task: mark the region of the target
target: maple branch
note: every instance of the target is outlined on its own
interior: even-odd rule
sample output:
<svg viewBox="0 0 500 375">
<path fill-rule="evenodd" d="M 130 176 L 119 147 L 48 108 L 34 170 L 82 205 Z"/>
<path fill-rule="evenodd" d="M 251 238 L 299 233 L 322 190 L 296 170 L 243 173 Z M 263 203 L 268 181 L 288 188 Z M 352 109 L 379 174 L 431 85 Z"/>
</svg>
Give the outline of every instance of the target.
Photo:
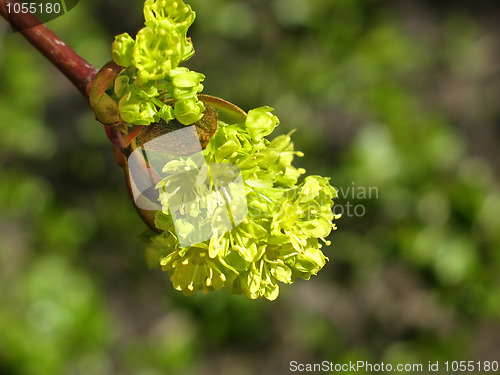
<svg viewBox="0 0 500 375">
<path fill-rule="evenodd" d="M 6 3 L 14 4 L 18 2 L 14 0 L 0 0 L 0 14 L 16 29 L 56 67 L 65 75 L 86 98 L 88 98 L 92 79 L 96 75 L 98 70 L 79 55 L 47 27 L 38 20 L 33 14 L 27 13 L 8 13 Z M 9 9 L 15 9 L 12 5 Z"/>
</svg>

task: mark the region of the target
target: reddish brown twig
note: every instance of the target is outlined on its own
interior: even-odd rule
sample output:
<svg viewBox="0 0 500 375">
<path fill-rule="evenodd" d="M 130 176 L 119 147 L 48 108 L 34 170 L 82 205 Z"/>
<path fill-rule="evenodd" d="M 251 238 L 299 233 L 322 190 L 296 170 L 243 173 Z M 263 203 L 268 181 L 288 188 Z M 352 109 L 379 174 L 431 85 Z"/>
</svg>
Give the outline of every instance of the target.
<svg viewBox="0 0 500 375">
<path fill-rule="evenodd" d="M 44 25 L 32 14 L 12 13 L 8 14 L 6 4 L 10 3 L 15 4 L 16 0 L 0 0 L 0 14 L 15 28 L 36 48 L 68 78 L 84 96 L 88 98 L 91 83 L 98 70 L 75 52 L 72 48 L 67 45 L 48 28 Z"/>
<path fill-rule="evenodd" d="M 64 74 L 88 100 L 92 82 L 99 70 L 90 64 L 65 43 L 47 27 L 41 23 L 34 15 L 29 13 L 23 14 L 7 13 L 7 9 L 6 4 L 10 3 L 13 4 L 17 2 L 16 0 L 0 0 L 0 14 L 16 29 L 55 66 Z M 105 125 L 106 133 L 111 142 L 120 149 L 120 132 Z"/>
</svg>

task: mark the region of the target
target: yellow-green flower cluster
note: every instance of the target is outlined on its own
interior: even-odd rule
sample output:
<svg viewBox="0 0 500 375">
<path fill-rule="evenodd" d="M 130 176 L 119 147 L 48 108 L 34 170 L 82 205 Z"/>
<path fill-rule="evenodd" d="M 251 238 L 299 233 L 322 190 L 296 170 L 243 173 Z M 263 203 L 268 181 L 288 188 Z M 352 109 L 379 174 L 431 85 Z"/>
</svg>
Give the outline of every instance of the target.
<svg viewBox="0 0 500 375">
<path fill-rule="evenodd" d="M 189 125 L 199 120 L 203 115 L 205 108 L 202 102 L 198 100 L 197 95 L 203 88 L 204 75 L 177 66 L 195 54 L 192 44 L 187 36 L 188 29 L 195 19 L 195 12 L 181 0 L 146 0 L 144 6 L 145 26 L 137 34 L 135 40 L 127 33 L 116 36 L 112 48 L 112 56 L 115 63 L 125 68 L 116 79 L 114 90 L 114 98 L 118 103 L 120 117 L 130 125 L 148 125 L 161 119 L 167 121 L 175 118 L 184 125 Z M 175 100 L 174 108 L 166 103 L 169 99 Z"/>
<path fill-rule="evenodd" d="M 296 278 L 308 279 L 324 266 L 327 259 L 321 251 L 321 241 L 330 244 L 325 239 L 336 226 L 331 222 L 336 218 L 331 210 L 336 192 L 327 179 L 319 176 L 308 176 L 297 186 L 298 179 L 305 171 L 292 166 L 293 157 L 302 153 L 295 151 L 289 135 L 281 135 L 270 141 L 264 137 L 271 134 L 280 121 L 271 113 L 272 109 L 267 106 L 251 110 L 243 123 L 227 124 L 219 121 L 217 133 L 212 137 L 203 153 L 208 164 L 225 163 L 236 165 L 241 171 L 249 213 L 243 222 L 229 231 L 215 234 L 211 239 L 188 247 L 180 247 L 173 219 L 166 209 L 156 214 L 156 226 L 164 232 L 152 238 L 149 248 L 149 254 L 155 254 L 164 270 L 168 271 L 175 288 L 189 295 L 199 290 L 207 292 L 225 287 L 233 293 L 243 293 L 253 299 L 263 297 L 273 301 L 279 294 L 279 283 L 291 284 Z M 194 227 L 185 225 L 182 235 L 189 235 L 189 231 L 197 231 Z"/>
<path fill-rule="evenodd" d="M 155 215 L 155 226 L 163 233 L 151 236 L 148 246 L 148 260 L 168 271 L 174 287 L 189 296 L 199 290 L 206 292 L 226 287 L 231 293 L 244 294 L 253 299 L 261 297 L 273 300 L 279 295 L 279 283 L 290 284 L 297 278 L 308 279 L 322 268 L 327 260 L 321 249 L 323 243 L 329 244 L 326 238 L 335 227 L 332 209 L 336 192 L 327 179 L 319 176 L 310 176 L 298 183 L 305 170 L 295 168 L 292 163 L 295 156 L 303 156 L 295 150 L 289 134 L 276 137 L 271 141 L 266 139 L 280 123 L 270 107 L 261 107 L 231 118 L 242 118 L 241 122 L 229 123 L 218 120 L 216 130 L 194 154 L 162 155 L 163 150 L 150 151 L 148 163 L 160 179 L 156 186 L 161 207 Z M 146 0 L 144 7 L 145 25 L 134 38 L 125 33 L 117 36 L 112 47 L 113 61 L 124 69 L 116 76 L 113 88 L 104 93 L 118 104 L 119 115 L 129 126 L 154 124 L 159 127 L 175 119 L 182 124 L 190 125 L 201 119 L 206 106 L 197 98 L 203 87 L 204 75 L 178 66 L 193 55 L 194 49 L 186 33 L 196 14 L 181 0 Z"/>
</svg>

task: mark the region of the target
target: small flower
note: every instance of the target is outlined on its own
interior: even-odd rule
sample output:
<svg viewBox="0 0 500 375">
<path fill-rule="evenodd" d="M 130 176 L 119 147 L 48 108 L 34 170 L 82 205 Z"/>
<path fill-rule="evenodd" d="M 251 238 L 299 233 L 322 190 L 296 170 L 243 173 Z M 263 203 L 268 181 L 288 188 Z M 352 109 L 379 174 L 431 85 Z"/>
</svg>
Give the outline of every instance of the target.
<svg viewBox="0 0 500 375">
<path fill-rule="evenodd" d="M 174 107 L 174 111 L 176 119 L 181 123 L 185 125 L 189 125 L 201 119 L 205 110 L 203 103 L 195 98 L 190 98 L 177 101 Z"/>
<path fill-rule="evenodd" d="M 161 119 L 165 121 L 167 123 L 175 118 L 174 110 L 171 106 L 167 105 L 162 105 L 159 111 L 157 112 L 155 120 L 158 122 L 160 118 Z"/>
<path fill-rule="evenodd" d="M 186 34 L 188 29 L 194 21 L 195 15 L 190 6 L 179 0 L 146 0 L 144 7 L 145 25 L 152 28 L 159 27 L 172 28 L 180 35 L 180 46 L 181 60 L 182 62 L 188 60 L 194 53 L 194 49 L 192 44 Z"/>
<path fill-rule="evenodd" d="M 195 13 L 192 11 L 191 7 L 180 0 L 146 0 L 144 7 L 144 14 L 146 25 L 156 22 L 166 21 L 179 29 L 185 33 L 194 21 L 195 17 Z"/>
<path fill-rule="evenodd" d="M 266 106 L 249 111 L 247 118 L 245 122 L 245 126 L 247 130 L 249 135 L 256 141 L 260 141 L 263 137 L 268 135 L 272 133 L 275 128 L 279 123 L 279 119 L 270 112 L 274 109 Z"/>
<path fill-rule="evenodd" d="M 207 292 L 220 289 L 224 286 L 225 276 L 221 271 L 222 266 L 217 260 L 209 259 L 206 245 L 200 244 L 198 246 L 172 253 L 161 259 L 160 263 L 163 269 L 169 270 L 172 283 L 175 289 L 182 291 L 187 295 L 191 295 L 200 290 Z"/>
<path fill-rule="evenodd" d="M 137 33 L 135 45 L 133 51 L 133 64 L 138 70 L 138 77 L 144 82 L 158 80 L 165 78 L 171 70 L 177 67 L 181 60 L 182 56 L 182 50 L 181 35 L 168 24 L 162 24 L 156 23 L 152 27 L 146 26 Z"/>
<path fill-rule="evenodd" d="M 201 83 L 205 77 L 203 74 L 191 71 L 186 68 L 179 68 L 171 70 L 166 80 L 166 87 L 173 99 L 178 100 L 190 99 L 203 90 L 203 86 Z"/>
<path fill-rule="evenodd" d="M 144 99 L 133 92 L 130 91 L 122 97 L 119 103 L 119 112 L 122 119 L 126 122 L 130 124 L 141 125 L 148 125 L 155 121 L 155 117 L 157 113 L 156 107 L 150 102 Z"/>
<path fill-rule="evenodd" d="M 112 46 L 112 55 L 113 59 L 116 64 L 124 67 L 128 67 L 132 65 L 133 53 L 135 42 L 132 38 L 128 33 L 122 33 L 124 34 L 117 35 L 114 42 Z"/>
</svg>

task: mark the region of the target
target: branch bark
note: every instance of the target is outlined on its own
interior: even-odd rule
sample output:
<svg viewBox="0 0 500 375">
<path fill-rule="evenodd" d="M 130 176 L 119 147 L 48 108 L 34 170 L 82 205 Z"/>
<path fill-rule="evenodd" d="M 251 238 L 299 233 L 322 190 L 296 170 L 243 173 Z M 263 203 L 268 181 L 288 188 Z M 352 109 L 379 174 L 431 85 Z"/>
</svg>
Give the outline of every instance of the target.
<svg viewBox="0 0 500 375">
<path fill-rule="evenodd" d="M 92 83 L 94 78 L 98 72 L 96 68 L 90 64 L 65 43 L 54 33 L 37 19 L 34 15 L 29 13 L 23 14 L 8 13 L 6 4 L 13 4 L 18 2 L 15 0 L 0 0 L 0 14 L 55 66 L 60 71 L 65 75 L 84 96 L 88 101 Z M 116 147 L 120 148 L 120 132 L 105 125 L 106 134 L 110 140 Z"/>
<path fill-rule="evenodd" d="M 86 98 L 88 98 L 91 84 L 93 77 L 97 74 L 98 70 L 79 55 L 47 27 L 43 24 L 32 14 L 28 13 L 24 14 L 8 13 L 6 4 L 10 3 L 13 4 L 18 1 L 13 0 L 0 0 L 0 14 L 15 28 L 56 67 L 65 75 Z"/>
</svg>

